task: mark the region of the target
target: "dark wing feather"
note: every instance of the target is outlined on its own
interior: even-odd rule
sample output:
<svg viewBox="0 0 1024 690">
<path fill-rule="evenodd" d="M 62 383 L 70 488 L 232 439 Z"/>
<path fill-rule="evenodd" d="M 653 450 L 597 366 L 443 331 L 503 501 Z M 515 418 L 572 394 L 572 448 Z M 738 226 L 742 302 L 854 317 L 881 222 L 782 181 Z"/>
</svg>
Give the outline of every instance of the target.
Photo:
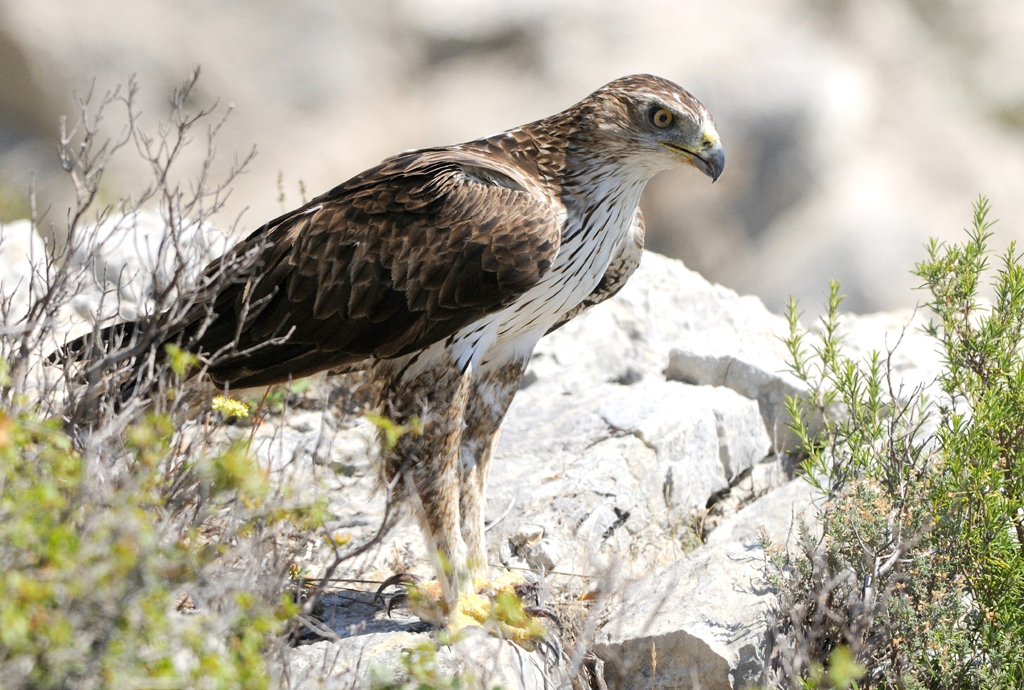
<svg viewBox="0 0 1024 690">
<path fill-rule="evenodd" d="M 265 244 L 252 272 L 217 296 L 213 323 L 189 345 L 210 354 L 229 346 L 241 327 L 237 353 L 220 358 L 209 370 L 214 379 L 241 387 L 269 384 L 331 368 L 341 368 L 371 357 L 386 358 L 408 354 L 450 336 L 477 319 L 508 306 L 537 283 L 557 255 L 560 239 L 557 214 L 543 194 L 528 191 L 513 169 L 472 152 L 435 150 L 394 158 L 261 228 L 238 247 L 238 253 Z"/>
</svg>

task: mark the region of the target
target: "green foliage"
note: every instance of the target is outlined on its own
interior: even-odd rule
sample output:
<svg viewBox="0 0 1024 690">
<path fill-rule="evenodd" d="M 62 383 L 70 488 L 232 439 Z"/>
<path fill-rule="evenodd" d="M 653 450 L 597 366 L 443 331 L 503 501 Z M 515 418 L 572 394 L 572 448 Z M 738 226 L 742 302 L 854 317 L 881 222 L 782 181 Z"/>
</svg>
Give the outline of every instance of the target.
<svg viewBox="0 0 1024 690">
<path fill-rule="evenodd" d="M 0 639 L 0 685 L 6 688 L 119 687 L 267 688 L 269 680 L 263 653 L 268 642 L 297 610 L 289 598 L 270 602 L 245 588 L 225 586 L 215 605 L 200 606 L 189 615 L 178 611 L 178 600 L 199 591 L 200 583 L 232 553 L 248 524 L 268 527 L 276 521 L 297 519 L 295 511 L 270 512 L 267 480 L 238 445 L 194 463 L 170 467 L 173 426 L 167 417 L 151 415 L 125 432 L 125 467 L 102 483 L 97 481 L 101 460 L 77 451 L 57 420 L 43 420 L 28 412 L 0 411 Z M 188 506 L 190 520 L 180 520 L 184 495 L 204 504 Z M 226 512 L 244 517 L 239 527 L 223 520 Z"/>
<path fill-rule="evenodd" d="M 784 341 L 790 353 L 792 371 L 810 387 L 809 402 L 791 396 L 787 401 L 793 429 L 802 442 L 806 456 L 803 462 L 804 474 L 812 484 L 831 497 L 841 491 L 852 476 L 870 476 L 879 480 L 888 468 L 877 460 L 876 440 L 885 436 L 891 410 L 884 394 L 883 363 L 880 353 L 873 351 L 866 362 L 861 363 L 847 357 L 841 349 L 839 284 L 832 280 L 824 315 L 821 319 L 817 340 L 811 347 L 812 354 L 807 353 L 806 334 L 799 330 L 799 313 L 796 303 L 791 299 L 788 311 L 790 334 Z M 813 433 L 811 419 L 820 423 L 820 434 Z M 921 449 L 906 448 L 916 457 Z"/>
<path fill-rule="evenodd" d="M 807 690 L 815 690 L 819 688 L 834 688 L 838 690 L 859 690 L 858 681 L 864 676 L 866 669 L 862 664 L 857 663 L 848 647 L 840 646 L 832 652 L 825 664 L 816 661 L 811 664 L 807 678 L 803 679 L 803 687 Z"/>
<path fill-rule="evenodd" d="M 993 283 L 995 304 L 982 304 L 977 291 L 988 269 L 989 207 L 984 198 L 975 205 L 974 223 L 963 246 L 930 243 L 928 260 L 917 265 L 914 273 L 923 279 L 933 298 L 928 304 L 937 316 L 929 330 L 942 346 L 947 369 L 939 382 L 945 395 L 938 434 L 942 455 L 931 498 L 937 521 L 935 533 L 965 579 L 979 615 L 974 624 L 986 647 L 987 661 L 998 666 L 1007 686 L 1024 687 L 1024 358 L 1021 347 L 1024 339 L 1024 266 L 1013 242 L 1001 257 Z"/>
<path fill-rule="evenodd" d="M 989 689 L 1024 686 L 1024 315 L 1024 268 L 1013 244 L 1002 257 L 993 281 L 995 303 L 987 306 L 978 295 L 988 272 L 989 206 L 983 198 L 975 206 L 973 224 L 963 245 L 929 244 L 929 258 L 914 268 L 932 297 L 928 303 L 935 316 L 928 330 L 946 360 L 932 401 L 920 389 L 906 390 L 892 379 L 889 356 L 875 353 L 858 362 L 843 354 L 839 288 L 833 283 L 817 335 L 801 333 L 796 303 L 790 303 L 790 367 L 810 388 L 808 399 L 788 401 L 794 430 L 804 446 L 806 477 L 826 495 L 818 527 L 804 525 L 794 554 L 765 542 L 770 578 L 780 595 L 773 683 L 782 688 L 845 688 L 833 669 L 862 669 L 858 687 Z"/>
<path fill-rule="evenodd" d="M 171 343 L 167 343 L 164 347 L 167 354 L 170 368 L 173 373 L 179 378 L 183 378 L 194 368 L 199 365 L 199 358 L 194 354 L 186 351 Z"/>
</svg>

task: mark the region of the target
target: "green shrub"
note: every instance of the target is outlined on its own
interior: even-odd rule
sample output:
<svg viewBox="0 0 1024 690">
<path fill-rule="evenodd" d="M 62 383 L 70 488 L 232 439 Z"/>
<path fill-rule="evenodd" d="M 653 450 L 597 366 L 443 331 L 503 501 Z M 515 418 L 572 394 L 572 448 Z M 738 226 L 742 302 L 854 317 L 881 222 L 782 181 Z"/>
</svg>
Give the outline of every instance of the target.
<svg viewBox="0 0 1024 690">
<path fill-rule="evenodd" d="M 165 343 L 193 304 L 210 301 L 249 260 L 229 252 L 212 273 L 202 273 L 205 249 L 189 244 L 190 231 L 210 225 L 252 154 L 238 157 L 219 178 L 214 176 L 215 138 L 224 121 L 215 108 L 195 109 L 197 71 L 172 95 L 169 116 L 150 133 L 142 130 L 135 83 L 75 99 L 80 114 L 62 127 L 57 154 L 77 194 L 62 226 L 49 222 L 44 234 L 59 240 L 32 261 L 35 279 L 18 291 L 0 290 L 4 326 L 0 346 L 0 688 L 265 688 L 282 678 L 281 666 L 272 663 L 322 591 L 298 592 L 292 576 L 301 555 L 328 549 L 321 539 L 326 510 L 317 479 L 270 472 L 253 460 L 248 447 L 262 419 L 249 419 L 250 430 L 228 424 L 249 411 L 240 401 L 221 397 L 215 411 L 199 376 L 210 361 Z M 104 265 L 105 231 L 131 228 L 141 211 L 158 214 L 164 225 L 159 255 L 175 268 L 165 276 L 156 264 L 119 272 L 116 285 L 94 276 L 95 265 Z M 122 293 L 131 279 L 152 287 L 133 307 L 141 325 L 124 338 L 97 339 L 81 351 L 60 347 L 70 337 L 69 327 L 98 326 L 123 308 Z M 122 154 L 139 155 L 152 175 L 137 178 L 138 189 L 109 204 L 101 181 L 112 160 Z M 81 294 L 93 294 L 98 321 L 82 325 L 74 301 Z M 199 134 L 208 147 L 198 171 L 180 157 Z M 356 548 L 339 556 L 335 539 L 329 573 Z M 43 220 L 32 214 L 33 233 Z"/>
<path fill-rule="evenodd" d="M 1000 258 L 993 285 L 996 302 L 987 306 L 978 299 L 978 288 L 988 269 L 989 207 L 984 199 L 975 206 L 974 225 L 964 246 L 930 245 L 929 258 L 914 270 L 933 295 L 929 305 L 938 317 L 929 330 L 943 348 L 946 368 L 940 382 L 943 394 L 937 438 L 941 454 L 930 500 L 937 522 L 934 537 L 965 581 L 977 614 L 970 622 L 981 643 L 979 663 L 993 668 L 995 687 L 1024 687 L 1024 355 L 1024 266 L 1013 242 Z"/>
<path fill-rule="evenodd" d="M 238 446 L 204 459 L 171 467 L 173 427 L 168 418 L 151 416 L 126 432 L 127 461 L 121 472 L 111 473 L 101 460 L 75 450 L 58 422 L 0 409 L 0 678 L 2 687 L 155 687 L 266 688 L 269 680 L 263 653 L 268 641 L 296 611 L 290 599 L 273 600 L 244 585 L 244 579 L 224 577 L 251 532 L 272 529 L 266 476 Z M 277 522 L 301 522 L 306 511 L 274 515 Z M 209 596 L 205 582 L 218 576 L 217 592 Z M 205 595 L 193 612 L 184 604 Z"/>
<path fill-rule="evenodd" d="M 807 399 L 788 401 L 795 431 L 803 444 L 805 475 L 826 497 L 817 525 L 803 525 L 795 554 L 767 543 L 769 580 L 779 589 L 775 644 L 769 675 L 774 686 L 797 688 L 842 687 L 855 682 L 859 688 L 1024 688 L 1024 465 L 1024 267 L 1013 245 L 1003 255 L 993 281 L 995 304 L 987 306 L 978 295 L 988 269 L 989 207 L 984 199 L 976 203 L 973 224 L 963 245 L 930 243 L 928 259 L 914 268 L 931 297 L 927 305 L 936 315 L 928 330 L 945 357 L 935 391 L 903 388 L 890 369 L 892 351 L 857 362 L 845 355 L 842 347 L 839 286 L 832 284 L 825 314 L 815 337 L 801 332 L 796 304 L 791 304 L 789 346 L 792 370 L 810 386 Z M 834 659 L 850 657 L 858 673 L 829 675 Z"/>
</svg>

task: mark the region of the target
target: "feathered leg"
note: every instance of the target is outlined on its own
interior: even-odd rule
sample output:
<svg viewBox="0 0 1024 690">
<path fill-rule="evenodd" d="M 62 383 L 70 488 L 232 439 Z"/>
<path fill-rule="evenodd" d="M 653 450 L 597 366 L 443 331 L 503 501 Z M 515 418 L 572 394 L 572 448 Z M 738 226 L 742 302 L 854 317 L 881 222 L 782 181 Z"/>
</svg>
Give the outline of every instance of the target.
<svg viewBox="0 0 1024 690">
<path fill-rule="evenodd" d="M 404 375 L 386 376 L 380 392 L 380 409 L 383 416 L 407 429 L 390 449 L 385 433 L 381 433 L 383 477 L 411 499 L 432 556 L 444 599 L 451 605 L 463 594 L 472 590 L 466 547 L 460 528 L 459 485 L 459 449 L 472 374 L 459 370 L 446 358 L 411 378 Z"/>
<path fill-rule="evenodd" d="M 528 360 L 516 359 L 498 366 L 488 367 L 474 376 L 465 415 L 465 427 L 463 431 L 460 452 L 460 508 L 462 536 L 467 548 L 469 567 L 474 576 L 487 577 L 487 563 L 484 528 L 485 493 L 491 458 L 498 440 L 502 422 L 522 379 Z"/>
</svg>

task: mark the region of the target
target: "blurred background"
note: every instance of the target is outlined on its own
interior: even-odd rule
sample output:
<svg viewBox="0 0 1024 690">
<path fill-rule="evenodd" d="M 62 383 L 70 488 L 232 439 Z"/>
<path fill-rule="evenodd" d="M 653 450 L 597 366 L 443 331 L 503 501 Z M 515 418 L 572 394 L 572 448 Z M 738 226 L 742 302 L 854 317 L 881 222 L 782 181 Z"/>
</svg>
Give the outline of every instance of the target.
<svg viewBox="0 0 1024 690">
<path fill-rule="evenodd" d="M 49 222 L 63 221 L 71 187 L 57 165 L 58 118 L 75 115 L 73 94 L 107 90 L 137 74 L 142 108 L 153 121 L 166 113 L 170 95 L 196 65 L 203 66 L 196 105 L 231 104 L 234 110 L 218 141 L 224 166 L 256 145 L 259 155 L 235 185 L 224 226 L 240 215 L 239 230 L 249 230 L 301 201 L 300 182 L 312 197 L 398 151 L 472 139 L 553 114 L 618 76 L 646 71 L 672 79 L 694 93 L 713 112 L 728 155 L 726 173 L 714 186 L 690 168 L 662 174 L 651 183 L 643 201 L 651 249 L 680 259 L 712 280 L 761 298 L 777 312 L 792 293 L 814 312 L 831 277 L 842 281 L 849 309 L 863 312 L 913 305 L 920 297 L 910 272 L 929 236 L 959 240 L 977 194 L 989 195 L 998 218 L 996 247 L 1024 234 L 1024 2 L 1005 0 L 416 0 L 92 0 L 0 0 L 0 221 L 25 217 L 30 171 Z M 116 158 L 106 177 L 104 191 L 114 199 L 144 171 L 137 156 Z"/>
</svg>

